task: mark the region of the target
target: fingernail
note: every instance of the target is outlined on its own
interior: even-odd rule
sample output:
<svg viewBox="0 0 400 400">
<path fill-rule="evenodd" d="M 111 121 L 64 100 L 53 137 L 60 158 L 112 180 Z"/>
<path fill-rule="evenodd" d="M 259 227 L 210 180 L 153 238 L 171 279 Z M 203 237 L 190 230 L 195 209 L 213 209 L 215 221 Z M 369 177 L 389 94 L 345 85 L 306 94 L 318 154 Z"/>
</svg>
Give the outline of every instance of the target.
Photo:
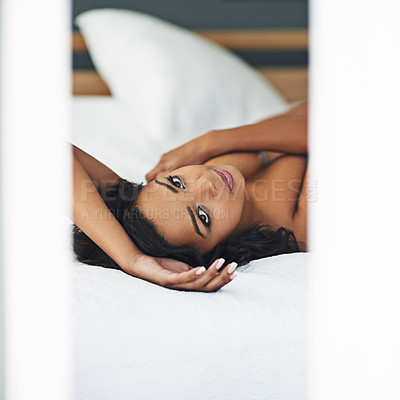
<svg viewBox="0 0 400 400">
<path fill-rule="evenodd" d="M 196 271 L 196 275 L 199 275 L 203 273 L 206 269 L 203 265 L 202 267 L 201 267 Z"/>
<path fill-rule="evenodd" d="M 238 274 L 239 273 L 235 272 L 231 275 L 230 274 L 230 279 L 233 280 Z"/>
<path fill-rule="evenodd" d="M 224 258 L 220 258 L 217 262 L 216 267 L 215 265 L 216 270 L 219 270 L 225 262 L 225 259 Z"/>
<path fill-rule="evenodd" d="M 228 273 L 230 274 L 235 271 L 236 268 L 238 264 L 236 262 L 232 262 L 229 267 L 228 269 Z"/>
</svg>

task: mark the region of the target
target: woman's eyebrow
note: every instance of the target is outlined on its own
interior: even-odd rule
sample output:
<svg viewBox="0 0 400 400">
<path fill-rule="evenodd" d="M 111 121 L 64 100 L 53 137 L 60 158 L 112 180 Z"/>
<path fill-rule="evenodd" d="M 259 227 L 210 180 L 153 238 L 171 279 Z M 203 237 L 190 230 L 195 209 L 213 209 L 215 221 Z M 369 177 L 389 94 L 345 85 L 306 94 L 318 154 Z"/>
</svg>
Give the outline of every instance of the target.
<svg viewBox="0 0 400 400">
<path fill-rule="evenodd" d="M 197 234 L 204 238 L 206 237 L 200 231 L 198 226 L 193 212 L 190 207 L 187 207 L 188 212 L 190 216 L 195 230 Z"/>
<path fill-rule="evenodd" d="M 202 237 L 205 238 L 205 237 L 201 232 L 196 221 L 194 214 L 190 207 L 187 207 L 187 209 L 191 218 L 194 228 L 197 234 Z M 172 186 L 163 182 L 161 182 L 156 179 L 155 178 L 155 183 L 159 184 L 159 185 L 167 187 L 170 190 L 175 193 L 178 193 L 178 190 Z"/>
<path fill-rule="evenodd" d="M 175 193 L 178 193 L 178 190 L 172 186 L 163 182 L 161 182 L 156 179 L 155 178 L 155 183 L 156 183 L 163 186 L 167 187 L 168 189 Z"/>
</svg>

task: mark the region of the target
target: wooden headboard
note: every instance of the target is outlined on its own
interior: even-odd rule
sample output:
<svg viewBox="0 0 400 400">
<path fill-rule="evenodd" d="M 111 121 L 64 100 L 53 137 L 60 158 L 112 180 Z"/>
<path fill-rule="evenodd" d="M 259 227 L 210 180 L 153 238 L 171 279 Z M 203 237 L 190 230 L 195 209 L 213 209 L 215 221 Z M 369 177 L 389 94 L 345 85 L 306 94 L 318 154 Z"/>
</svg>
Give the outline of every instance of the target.
<svg viewBox="0 0 400 400">
<path fill-rule="evenodd" d="M 197 33 L 218 44 L 232 50 L 273 51 L 308 50 L 308 34 L 306 30 L 270 30 L 242 31 L 197 31 Z M 307 98 L 308 74 L 307 68 L 303 67 L 285 67 L 275 68 L 257 68 L 260 74 L 266 78 L 284 97 L 288 102 L 293 102 Z M 74 70 L 73 75 L 73 95 L 111 95 L 110 91 L 106 84 L 95 70 Z M 72 36 L 72 48 L 74 53 L 87 53 L 87 47 L 81 34 L 75 31 Z"/>
</svg>

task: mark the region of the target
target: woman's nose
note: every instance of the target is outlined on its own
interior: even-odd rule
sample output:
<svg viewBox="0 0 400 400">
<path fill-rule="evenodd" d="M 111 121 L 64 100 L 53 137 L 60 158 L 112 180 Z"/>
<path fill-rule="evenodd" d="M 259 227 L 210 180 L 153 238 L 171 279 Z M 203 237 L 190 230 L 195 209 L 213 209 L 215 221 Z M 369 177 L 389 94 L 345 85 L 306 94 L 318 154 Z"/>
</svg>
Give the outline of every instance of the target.
<svg viewBox="0 0 400 400">
<path fill-rule="evenodd" d="M 214 182 L 211 177 L 207 176 L 203 176 L 199 179 L 198 184 L 198 189 L 201 194 L 207 196 L 211 197 L 215 197 L 217 195 L 217 191 Z"/>
</svg>

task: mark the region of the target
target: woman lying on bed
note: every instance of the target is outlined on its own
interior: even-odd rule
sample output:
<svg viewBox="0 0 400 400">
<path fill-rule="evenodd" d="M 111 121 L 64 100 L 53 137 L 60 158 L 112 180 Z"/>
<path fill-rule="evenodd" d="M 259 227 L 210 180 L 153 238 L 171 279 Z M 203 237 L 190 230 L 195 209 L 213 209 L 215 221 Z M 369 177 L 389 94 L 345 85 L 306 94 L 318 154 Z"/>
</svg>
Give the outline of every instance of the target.
<svg viewBox="0 0 400 400">
<path fill-rule="evenodd" d="M 163 155 L 155 168 L 146 175 L 148 185 L 139 185 L 126 181 L 91 156 L 74 147 L 74 249 L 79 261 L 89 264 L 121 269 L 127 273 L 169 288 L 200 291 L 216 291 L 234 278 L 237 264 L 242 265 L 253 259 L 305 250 L 307 246 L 307 206 L 306 202 L 307 162 L 307 104 L 304 103 L 279 116 L 254 124 L 226 130 L 212 131 Z"/>
</svg>

